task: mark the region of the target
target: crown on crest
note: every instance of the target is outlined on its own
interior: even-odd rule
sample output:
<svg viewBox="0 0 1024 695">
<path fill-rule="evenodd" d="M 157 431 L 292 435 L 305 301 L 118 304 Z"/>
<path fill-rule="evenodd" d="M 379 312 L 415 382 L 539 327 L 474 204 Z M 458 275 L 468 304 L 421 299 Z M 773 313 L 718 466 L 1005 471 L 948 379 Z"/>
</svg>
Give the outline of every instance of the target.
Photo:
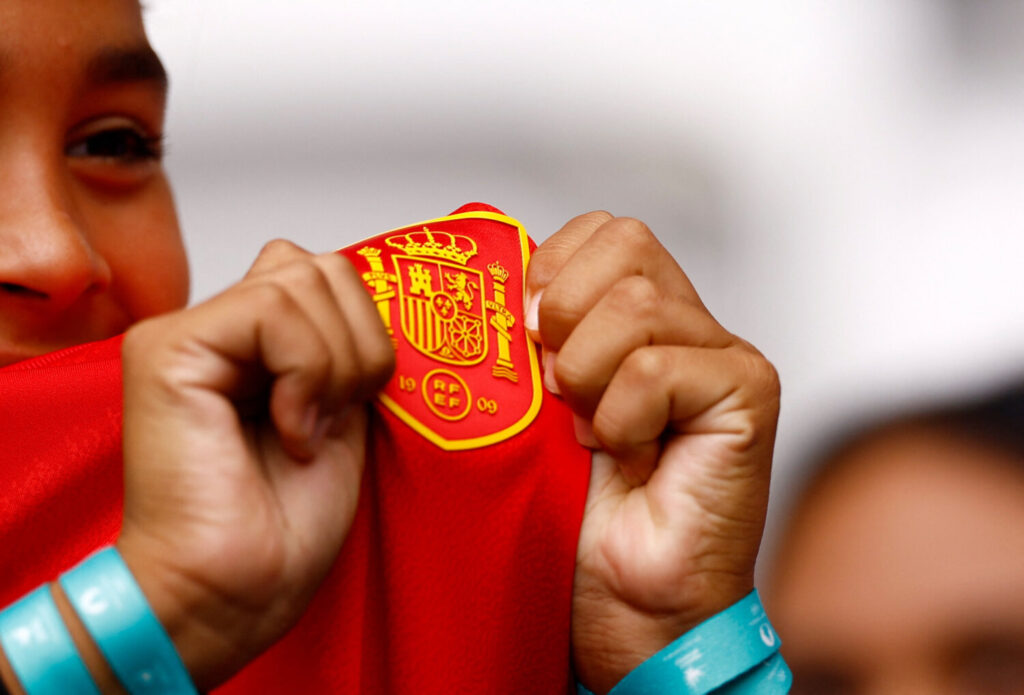
<svg viewBox="0 0 1024 695">
<path fill-rule="evenodd" d="M 507 270 L 497 262 L 492 263 L 487 265 L 487 269 L 495 280 L 502 283 L 506 282 L 509 276 L 509 274 Z"/>
<path fill-rule="evenodd" d="M 405 234 L 387 237 L 385 241 L 387 245 L 413 256 L 435 257 L 455 262 L 464 266 L 470 258 L 477 254 L 477 246 L 474 240 L 465 236 L 443 232 L 432 231 L 424 226 L 421 231 L 409 232 Z"/>
</svg>

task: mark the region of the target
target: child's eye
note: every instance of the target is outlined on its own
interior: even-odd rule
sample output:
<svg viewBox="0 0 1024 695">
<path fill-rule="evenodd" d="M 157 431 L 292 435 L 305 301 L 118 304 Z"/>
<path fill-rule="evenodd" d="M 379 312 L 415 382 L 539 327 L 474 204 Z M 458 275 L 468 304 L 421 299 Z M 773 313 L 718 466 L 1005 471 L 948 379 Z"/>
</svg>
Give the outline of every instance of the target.
<svg viewBox="0 0 1024 695">
<path fill-rule="evenodd" d="M 133 163 L 160 159 L 162 154 L 161 138 L 148 136 L 131 127 L 114 127 L 87 135 L 68 145 L 65 150 L 66 156 L 78 158 L 98 158 Z"/>
</svg>

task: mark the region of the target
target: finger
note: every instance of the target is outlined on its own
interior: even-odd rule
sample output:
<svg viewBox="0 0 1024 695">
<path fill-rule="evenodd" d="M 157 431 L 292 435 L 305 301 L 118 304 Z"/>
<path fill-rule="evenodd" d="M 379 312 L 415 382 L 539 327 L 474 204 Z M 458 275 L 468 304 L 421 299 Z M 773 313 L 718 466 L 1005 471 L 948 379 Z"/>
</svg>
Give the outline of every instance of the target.
<svg viewBox="0 0 1024 695">
<path fill-rule="evenodd" d="M 619 279 L 637 275 L 651 279 L 665 296 L 684 299 L 699 306 L 703 305 L 688 278 L 669 253 L 642 222 L 629 218 L 615 218 L 601 225 L 571 256 L 547 286 L 539 303 L 539 328 L 542 345 L 549 351 L 557 352 L 579 322 Z"/>
<path fill-rule="evenodd" d="M 291 293 L 322 334 L 331 356 L 331 362 L 320 400 L 321 410 L 314 415 L 317 423 L 313 438 L 315 447 L 333 424 L 346 419 L 352 405 L 371 397 L 385 384 L 393 368 L 394 358 L 393 349 L 377 311 L 354 268 L 342 255 L 331 253 L 315 256 L 286 241 L 275 241 L 265 247 L 247 277 L 249 282 L 272 282 Z"/>
<path fill-rule="evenodd" d="M 294 458 L 307 460 L 314 456 L 326 431 L 330 425 L 332 415 L 354 390 L 352 383 L 357 375 L 357 367 L 346 361 L 338 361 L 339 327 L 324 331 L 324 306 L 314 306 L 307 296 L 304 301 L 296 296 L 295 288 L 287 289 L 273 282 L 261 282 L 254 287 L 265 288 L 262 309 L 266 312 L 256 323 L 256 357 L 273 378 L 268 405 L 270 417 L 281 439 L 283 448 Z M 240 342 L 231 347 L 245 348 Z"/>
<path fill-rule="evenodd" d="M 358 396 L 362 399 L 372 398 L 390 379 L 395 367 L 395 350 L 378 310 L 362 278 L 348 259 L 338 253 L 328 253 L 316 256 L 316 262 L 330 286 L 339 308 L 351 330 L 351 340 L 362 368 Z"/>
<path fill-rule="evenodd" d="M 272 457 L 266 471 L 282 507 L 288 510 L 290 530 L 298 537 L 301 547 L 313 549 L 338 548 L 344 540 L 356 511 L 363 468 L 367 413 L 366 409 L 357 407 L 337 424 L 337 431 L 325 439 L 310 465 L 274 465 L 282 460 Z"/>
<path fill-rule="evenodd" d="M 540 299 L 544 290 L 578 248 L 603 224 L 614 217 L 605 211 L 594 211 L 573 218 L 558 231 L 542 243 L 531 256 L 526 275 L 525 296 L 526 313 L 524 325 L 531 339 L 538 343 L 540 339 L 538 328 L 538 308 Z"/>
<path fill-rule="evenodd" d="M 356 347 L 358 327 L 351 324 L 340 304 L 345 301 L 352 302 L 365 298 L 365 292 L 347 297 L 338 297 L 328 276 L 352 270 L 343 262 L 325 271 L 318 259 L 310 254 L 303 254 L 249 277 L 245 282 L 274 284 L 290 296 L 320 334 L 330 358 L 327 372 L 320 390 L 318 421 L 322 426 L 324 419 L 344 411 L 351 402 L 362 399 L 365 369 L 359 351 Z"/>
<path fill-rule="evenodd" d="M 641 276 L 631 276 L 618 281 L 575 328 L 558 353 L 554 367 L 554 374 L 560 393 L 576 414 L 588 420 L 592 417 L 604 392 L 621 364 L 636 349 L 649 345 L 687 345 L 697 347 L 723 348 L 732 345 L 735 339 L 702 307 L 673 297 L 664 297 L 653 281 Z"/>
<path fill-rule="evenodd" d="M 247 276 L 275 282 L 293 292 L 325 333 L 335 363 L 335 379 L 327 390 L 329 408 L 341 410 L 353 399 L 361 401 L 372 396 L 385 384 L 393 369 L 394 351 L 378 313 L 354 268 L 342 255 L 335 253 L 314 255 L 286 240 L 275 240 L 265 246 Z"/>
<path fill-rule="evenodd" d="M 143 402 L 162 398 L 155 412 L 182 410 L 182 404 L 192 404 L 184 409 L 184 417 L 243 417 L 248 401 L 264 402 L 266 389 L 270 389 L 269 413 L 287 451 L 297 458 L 307 458 L 312 452 L 310 445 L 317 424 L 320 398 L 330 375 L 331 354 L 322 333 L 291 294 L 272 282 L 244 283 L 189 310 L 143 322 L 130 331 L 125 341 L 126 404 L 130 396 Z M 142 392 L 128 394 L 129 384 L 148 385 Z M 228 414 L 217 403 L 220 398 L 235 405 Z"/>
<path fill-rule="evenodd" d="M 604 449 L 616 459 L 625 478 L 633 484 L 668 476 L 681 483 L 687 472 L 678 465 L 655 468 L 665 435 L 683 435 L 679 439 L 707 448 L 698 456 L 676 458 L 709 462 L 704 465 L 741 465 L 745 461 L 769 461 L 779 400 L 778 377 L 772 365 L 759 354 L 739 345 L 722 350 L 680 346 L 647 346 L 634 351 L 625 359 L 608 386 L 593 418 L 594 433 Z M 752 449 L 765 449 L 763 457 Z"/>
<path fill-rule="evenodd" d="M 310 260 L 314 254 L 285 239 L 275 239 L 266 243 L 260 251 L 244 277 L 249 278 L 264 275 L 290 263 L 300 260 Z"/>
</svg>

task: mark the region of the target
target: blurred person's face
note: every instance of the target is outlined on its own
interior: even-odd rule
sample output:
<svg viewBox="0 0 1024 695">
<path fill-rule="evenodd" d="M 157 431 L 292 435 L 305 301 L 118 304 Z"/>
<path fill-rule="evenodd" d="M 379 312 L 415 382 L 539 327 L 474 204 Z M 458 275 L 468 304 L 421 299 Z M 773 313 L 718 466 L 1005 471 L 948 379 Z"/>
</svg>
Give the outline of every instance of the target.
<svg viewBox="0 0 1024 695">
<path fill-rule="evenodd" d="M 3 0 L 0 4 L 0 365 L 63 347 L 115 335 L 139 319 L 183 306 L 188 298 L 188 272 L 171 195 L 159 158 L 166 88 L 159 62 L 148 46 L 136 0 Z"/>
<path fill-rule="evenodd" d="M 868 442 L 843 460 L 847 464 L 832 472 L 801 509 L 784 543 L 768 594 L 770 613 L 783 640 L 783 651 L 794 672 L 794 694 L 914 693 L 1024 694 L 1024 470 L 1001 454 L 938 434 L 906 431 Z"/>
</svg>

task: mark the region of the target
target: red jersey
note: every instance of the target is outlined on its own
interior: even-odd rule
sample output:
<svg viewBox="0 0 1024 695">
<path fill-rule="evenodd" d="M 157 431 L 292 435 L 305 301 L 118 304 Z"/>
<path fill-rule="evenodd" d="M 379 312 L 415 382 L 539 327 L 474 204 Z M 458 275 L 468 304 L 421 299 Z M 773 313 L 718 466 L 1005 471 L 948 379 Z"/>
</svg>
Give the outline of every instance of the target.
<svg viewBox="0 0 1024 695">
<path fill-rule="evenodd" d="M 531 245 L 519 224 L 489 206 L 471 205 L 445 217 L 395 230 L 342 250 L 361 273 L 397 349 L 397 372 L 375 402 L 368 458 L 355 521 L 337 562 L 301 621 L 283 639 L 216 692 L 221 693 L 565 693 L 570 686 L 569 627 L 576 547 L 589 473 L 589 453 L 575 442 L 569 409 L 542 388 L 536 351 L 523 329 L 523 282 Z M 6 486 L 0 502 L 0 603 L 5 604 L 64 571 L 94 549 L 115 540 L 120 527 L 121 499 L 120 413 L 121 407 L 120 337 L 39 357 L 0 370 L 0 471 Z"/>
</svg>

